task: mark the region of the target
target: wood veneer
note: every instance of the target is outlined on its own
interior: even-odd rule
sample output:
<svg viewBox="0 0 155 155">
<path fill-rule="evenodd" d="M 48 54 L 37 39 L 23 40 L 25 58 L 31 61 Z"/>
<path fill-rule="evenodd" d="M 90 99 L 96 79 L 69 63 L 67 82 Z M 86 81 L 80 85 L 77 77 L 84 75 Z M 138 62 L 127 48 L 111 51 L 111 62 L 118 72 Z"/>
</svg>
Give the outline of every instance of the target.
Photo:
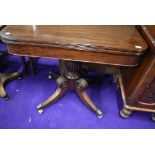
<svg viewBox="0 0 155 155">
<path fill-rule="evenodd" d="M 87 62 L 91 62 L 103 64 L 109 64 L 127 66 L 133 66 L 137 65 L 139 60 L 140 56 L 144 54 L 145 50 L 148 48 L 146 43 L 137 30 L 134 26 L 101 26 L 103 25 L 97 26 L 51 26 L 37 26 L 33 25 L 31 26 L 8 26 L 4 28 L 0 35 L 4 41 L 8 46 L 10 53 L 18 55 L 26 55 L 36 57 L 50 57 L 59 59 L 79 61 Z"/>
</svg>

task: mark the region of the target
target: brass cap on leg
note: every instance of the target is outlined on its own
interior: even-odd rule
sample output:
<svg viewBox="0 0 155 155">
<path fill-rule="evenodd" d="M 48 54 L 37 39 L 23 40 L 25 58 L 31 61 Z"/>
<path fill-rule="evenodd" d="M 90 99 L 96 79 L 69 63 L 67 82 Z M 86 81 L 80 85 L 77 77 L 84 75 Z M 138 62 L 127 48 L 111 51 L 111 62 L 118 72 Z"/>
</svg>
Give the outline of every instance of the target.
<svg viewBox="0 0 155 155">
<path fill-rule="evenodd" d="M 103 116 L 103 115 L 102 111 L 98 109 L 96 112 L 96 113 L 98 117 L 98 118 L 102 118 Z"/>
</svg>

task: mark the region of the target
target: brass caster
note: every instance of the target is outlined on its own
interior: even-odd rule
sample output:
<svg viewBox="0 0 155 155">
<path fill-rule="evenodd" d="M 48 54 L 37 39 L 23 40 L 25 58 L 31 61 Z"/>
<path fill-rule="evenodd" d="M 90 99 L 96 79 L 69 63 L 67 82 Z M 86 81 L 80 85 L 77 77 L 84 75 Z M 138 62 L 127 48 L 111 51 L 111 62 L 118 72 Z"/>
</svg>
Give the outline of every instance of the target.
<svg viewBox="0 0 155 155">
<path fill-rule="evenodd" d="M 155 113 L 152 113 L 151 116 L 152 121 L 154 121 L 155 123 Z"/>
<path fill-rule="evenodd" d="M 96 111 L 98 118 L 102 118 L 103 116 L 103 115 L 102 111 L 98 110 Z"/>
<path fill-rule="evenodd" d="M 122 109 L 120 112 L 120 116 L 123 118 L 128 118 L 130 116 L 125 114 L 124 113 Z"/>
<path fill-rule="evenodd" d="M 2 98 L 6 101 L 9 99 L 8 95 L 7 95 Z"/>
<path fill-rule="evenodd" d="M 23 78 L 20 76 L 16 79 L 21 80 Z"/>
<path fill-rule="evenodd" d="M 44 112 L 43 109 L 39 109 L 38 112 L 40 114 L 42 114 Z"/>
</svg>

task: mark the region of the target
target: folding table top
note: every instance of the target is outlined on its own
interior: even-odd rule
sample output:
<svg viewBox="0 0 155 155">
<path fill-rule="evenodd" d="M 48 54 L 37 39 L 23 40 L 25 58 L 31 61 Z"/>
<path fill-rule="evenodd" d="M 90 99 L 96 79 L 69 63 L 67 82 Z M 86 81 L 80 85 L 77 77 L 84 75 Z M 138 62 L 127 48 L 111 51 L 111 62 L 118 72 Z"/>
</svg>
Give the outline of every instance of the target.
<svg viewBox="0 0 155 155">
<path fill-rule="evenodd" d="M 92 25 L 94 26 L 86 25 L 73 25 L 67 26 L 69 25 L 64 25 L 58 26 L 60 25 L 48 26 L 43 25 L 41 26 L 33 25 L 29 26 L 29 25 L 25 26 L 21 25 L 16 26 L 16 25 L 13 26 L 9 25 L 11 26 L 6 26 L 1 32 L 0 34 L 3 40 L 7 43 L 16 44 L 16 43 L 25 44 L 33 44 L 44 45 L 63 48 L 66 49 L 72 49 L 89 51 L 104 52 L 111 52 L 117 54 L 123 54 L 140 55 L 147 49 L 147 45 L 146 43 L 135 27 L 136 26 L 128 26 L 118 25 L 114 26 Z"/>
</svg>

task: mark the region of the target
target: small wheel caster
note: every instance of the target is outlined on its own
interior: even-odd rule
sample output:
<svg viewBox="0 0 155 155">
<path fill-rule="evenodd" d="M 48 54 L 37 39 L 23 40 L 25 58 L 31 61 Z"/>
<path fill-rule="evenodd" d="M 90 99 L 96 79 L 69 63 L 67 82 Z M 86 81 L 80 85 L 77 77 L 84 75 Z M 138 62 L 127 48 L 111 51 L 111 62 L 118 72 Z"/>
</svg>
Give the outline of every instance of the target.
<svg viewBox="0 0 155 155">
<path fill-rule="evenodd" d="M 151 116 L 152 121 L 154 121 L 155 123 L 155 113 L 152 113 Z"/>
<path fill-rule="evenodd" d="M 9 99 L 8 95 L 7 95 L 2 98 L 6 101 Z"/>
<path fill-rule="evenodd" d="M 18 80 L 21 80 L 23 78 L 20 76 L 19 75 Z"/>
<path fill-rule="evenodd" d="M 98 110 L 96 111 L 98 118 L 102 118 L 103 116 L 103 115 L 102 111 Z"/>
<path fill-rule="evenodd" d="M 40 114 L 42 114 L 44 112 L 43 109 L 39 109 L 38 112 Z"/>
</svg>

